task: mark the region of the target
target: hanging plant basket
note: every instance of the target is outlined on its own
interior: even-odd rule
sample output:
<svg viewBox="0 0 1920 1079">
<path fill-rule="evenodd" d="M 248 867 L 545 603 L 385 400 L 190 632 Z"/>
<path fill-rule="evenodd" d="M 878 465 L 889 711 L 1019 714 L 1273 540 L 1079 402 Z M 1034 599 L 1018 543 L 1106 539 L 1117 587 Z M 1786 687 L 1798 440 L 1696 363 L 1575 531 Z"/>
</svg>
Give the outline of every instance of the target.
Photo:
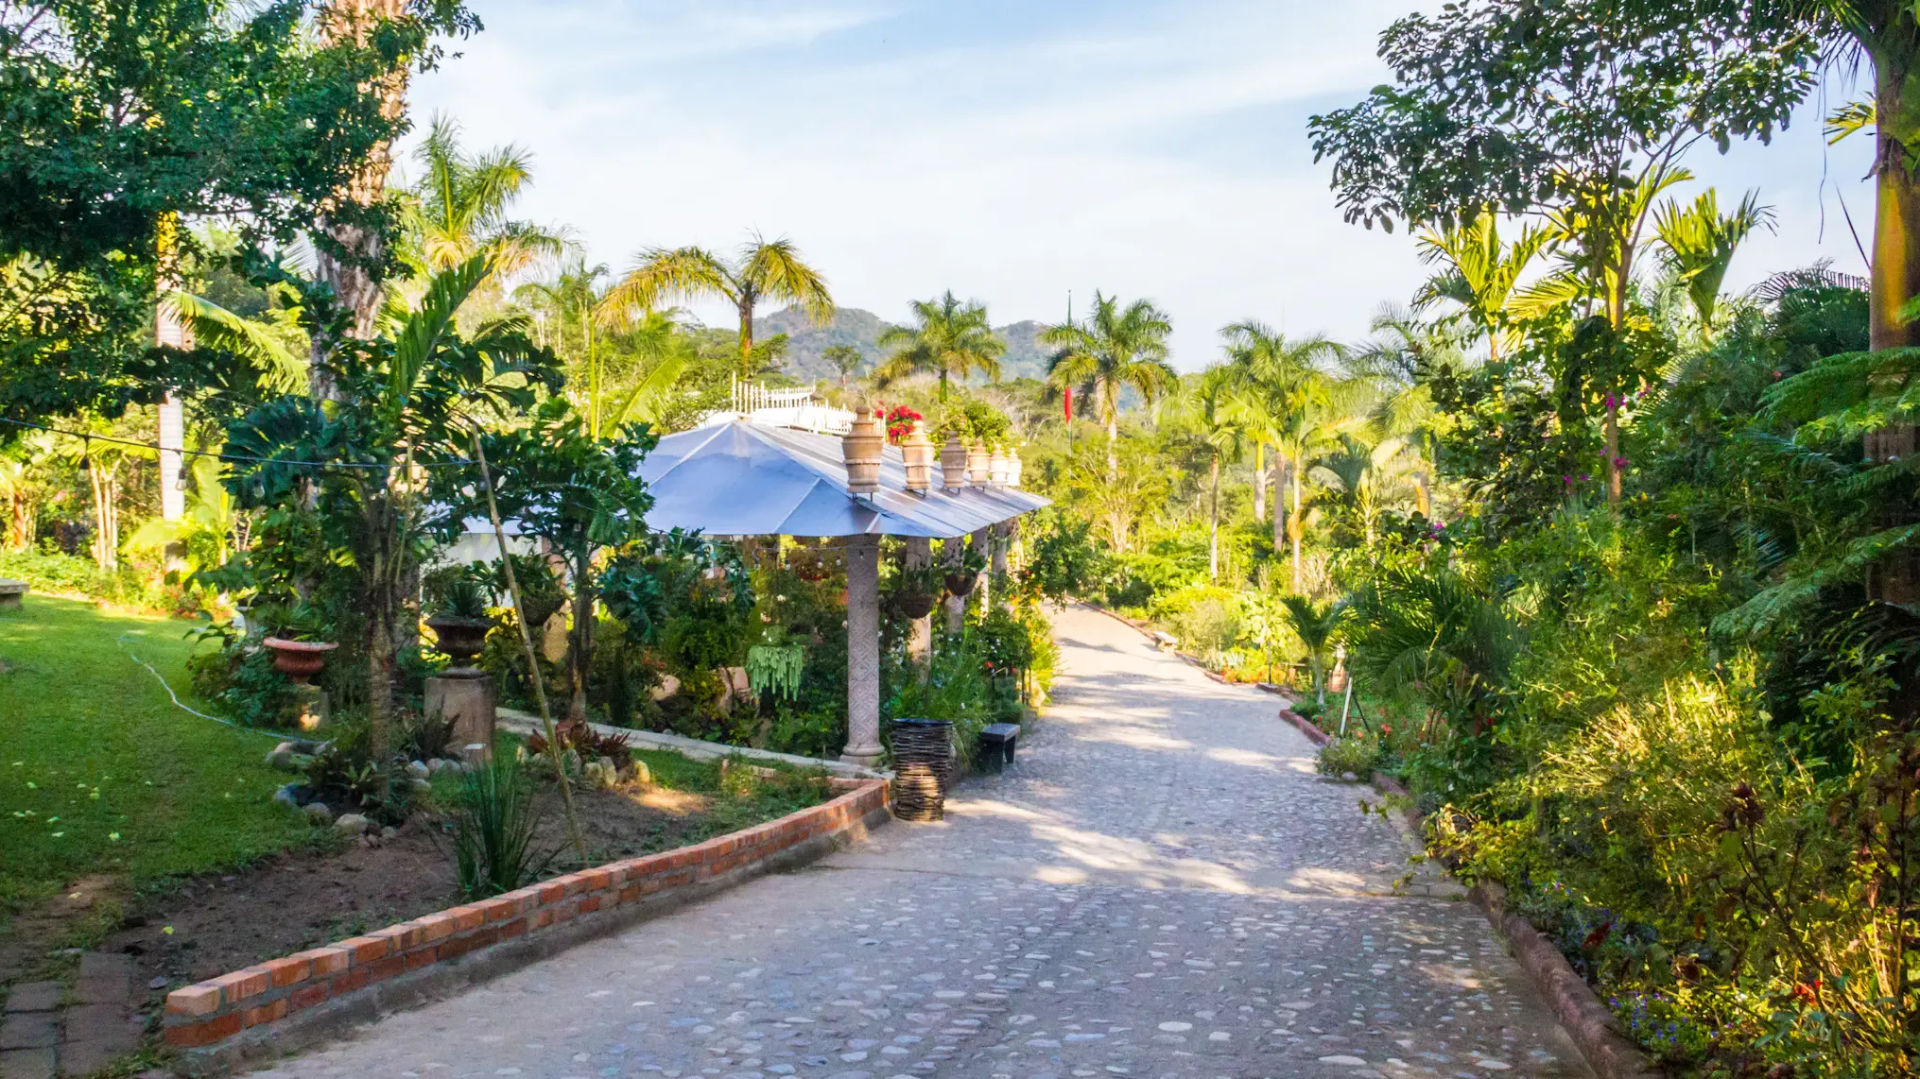
<svg viewBox="0 0 1920 1079">
<path fill-rule="evenodd" d="M 275 669 L 286 675 L 297 684 L 303 685 L 324 669 L 327 653 L 339 648 L 337 643 L 296 641 L 275 637 L 268 637 L 261 643 L 273 653 Z"/>
<path fill-rule="evenodd" d="M 922 591 L 902 591 L 894 593 L 893 604 L 896 610 L 904 617 L 915 620 L 928 616 L 937 602 L 936 596 L 931 593 Z"/>
<path fill-rule="evenodd" d="M 957 597 L 964 597 L 969 595 L 974 588 L 977 581 L 977 574 L 971 573 L 949 573 L 944 576 L 947 589 L 951 594 Z"/>
<path fill-rule="evenodd" d="M 556 614 L 566 601 L 564 596 L 555 596 L 529 599 L 523 597 L 522 601 L 527 621 L 528 628 L 532 630 L 541 628 Z"/>
<path fill-rule="evenodd" d="M 483 650 L 487 634 L 495 624 L 491 618 L 478 618 L 442 615 L 428 620 L 425 624 L 435 631 L 437 649 L 452 658 L 457 665 L 466 665 Z"/>
</svg>

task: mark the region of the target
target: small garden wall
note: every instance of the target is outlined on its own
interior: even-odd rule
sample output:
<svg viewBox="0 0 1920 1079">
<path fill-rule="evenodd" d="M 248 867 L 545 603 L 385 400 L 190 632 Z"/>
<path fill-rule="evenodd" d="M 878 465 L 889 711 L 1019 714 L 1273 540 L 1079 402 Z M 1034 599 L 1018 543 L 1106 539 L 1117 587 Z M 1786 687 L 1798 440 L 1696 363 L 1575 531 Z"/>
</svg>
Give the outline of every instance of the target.
<svg viewBox="0 0 1920 1079">
<path fill-rule="evenodd" d="M 766 872 L 801 864 L 854 841 L 888 818 L 888 786 L 881 780 L 836 780 L 844 794 L 821 805 L 689 847 L 564 875 L 486 900 L 458 906 L 364 935 L 249 967 L 171 992 L 167 998 L 163 1040 L 183 1053 L 182 1061 L 193 1071 L 219 1070 L 249 1058 L 288 1051 L 314 1042 L 343 1027 L 434 999 L 462 986 L 497 975 Z"/>
</svg>

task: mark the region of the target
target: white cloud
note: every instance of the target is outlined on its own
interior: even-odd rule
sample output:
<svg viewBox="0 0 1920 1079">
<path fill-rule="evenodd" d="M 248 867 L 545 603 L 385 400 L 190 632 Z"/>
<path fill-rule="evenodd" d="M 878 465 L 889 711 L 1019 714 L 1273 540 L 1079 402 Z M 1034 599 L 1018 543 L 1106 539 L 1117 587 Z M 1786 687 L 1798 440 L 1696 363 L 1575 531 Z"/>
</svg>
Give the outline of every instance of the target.
<svg viewBox="0 0 1920 1079">
<path fill-rule="evenodd" d="M 1004 7 L 999 4 L 612 3 L 608 0 L 505 1 L 479 7 L 489 30 L 413 89 L 416 108 L 455 113 L 475 145 L 517 141 L 536 153 L 536 183 L 522 205 L 527 217 L 574 225 L 594 258 L 620 268 L 643 245 L 736 244 L 751 227 L 792 237 L 829 276 L 842 303 L 901 318 L 906 301 L 948 288 L 990 302 L 996 321 L 1060 316 L 1069 290 L 1153 297 L 1174 316 L 1179 362 L 1196 367 L 1215 355 L 1217 326 L 1255 316 L 1296 331 L 1358 337 L 1382 301 L 1404 302 L 1422 274 L 1407 239 L 1344 225 L 1303 135 L 1306 115 L 1352 101 L 1382 78 L 1373 39 L 1409 0 L 1356 0 L 1350 3 L 1150 0 Z M 1830 255 L 1849 269 L 1858 259 L 1834 212 L 1823 243 L 1816 234 L 1820 187 L 1817 124 L 1803 123 L 1772 149 L 1741 147 L 1724 160 L 1706 152 L 1695 168 L 1724 187 L 1760 186 L 1781 211 L 1782 229 L 1741 256 L 1736 279 Z M 1856 220 L 1872 209 L 1846 147 L 1843 179 Z"/>
</svg>

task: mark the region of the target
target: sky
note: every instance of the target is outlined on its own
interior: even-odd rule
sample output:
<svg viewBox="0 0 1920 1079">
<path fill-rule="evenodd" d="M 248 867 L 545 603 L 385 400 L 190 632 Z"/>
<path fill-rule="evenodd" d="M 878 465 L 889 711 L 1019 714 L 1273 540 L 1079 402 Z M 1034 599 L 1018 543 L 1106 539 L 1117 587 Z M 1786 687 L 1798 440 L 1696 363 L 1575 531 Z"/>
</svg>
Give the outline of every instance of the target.
<svg viewBox="0 0 1920 1079">
<path fill-rule="evenodd" d="M 994 323 L 1063 318 L 1070 293 L 1080 314 L 1096 289 L 1125 299 L 1150 298 L 1172 317 L 1175 365 L 1192 371 L 1219 357 L 1219 327 L 1253 317 L 1288 332 L 1360 340 L 1383 302 L 1404 303 L 1425 275 L 1411 238 L 1344 224 L 1305 134 L 1308 117 L 1356 102 L 1387 76 L 1374 51 L 1378 33 L 1416 0 L 503 0 L 468 0 L 487 28 L 410 88 L 417 120 L 441 111 L 459 121 L 470 148 L 516 143 L 534 156 L 534 179 L 516 214 L 571 229 L 590 261 L 622 272 L 645 246 L 737 247 L 753 231 L 790 238 L 829 279 L 837 302 L 905 322 L 907 301 L 946 291 L 987 303 Z M 1826 147 L 1817 99 L 1770 145 L 1738 144 L 1725 156 L 1704 145 L 1686 163 L 1727 200 L 1752 187 L 1777 211 L 1778 231 L 1752 239 L 1734 262 L 1729 288 L 1826 257 L 1845 272 L 1866 272 L 1841 206 L 1868 240 L 1872 214 L 1868 138 Z M 731 325 L 725 309 L 705 304 L 692 310 L 711 325 Z M 1822 88 L 1828 108 L 1856 95 L 1846 84 Z"/>
</svg>

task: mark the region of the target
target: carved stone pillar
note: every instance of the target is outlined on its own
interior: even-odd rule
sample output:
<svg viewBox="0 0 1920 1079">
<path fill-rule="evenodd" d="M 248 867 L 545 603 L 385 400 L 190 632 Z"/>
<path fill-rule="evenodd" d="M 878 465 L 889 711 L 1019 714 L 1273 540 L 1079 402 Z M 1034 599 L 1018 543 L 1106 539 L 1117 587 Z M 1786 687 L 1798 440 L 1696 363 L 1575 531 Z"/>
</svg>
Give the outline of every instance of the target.
<svg viewBox="0 0 1920 1079">
<path fill-rule="evenodd" d="M 879 651 L 879 599 L 878 578 L 879 538 L 874 536 L 854 536 L 845 541 L 848 588 L 847 630 L 848 634 L 848 740 L 842 760 L 868 768 L 877 763 L 882 752 L 879 737 L 880 662 Z"/>
<path fill-rule="evenodd" d="M 927 673 L 931 651 L 931 612 L 910 622 L 908 637 L 908 650 L 913 663 L 920 670 L 923 681 Z M 909 570 L 919 570 L 932 566 L 931 542 L 928 538 L 910 537 L 905 540 L 904 566 Z"/>
<path fill-rule="evenodd" d="M 963 630 L 966 597 L 948 594 L 944 599 L 945 627 L 948 634 L 958 634 Z M 965 547 L 965 540 L 961 538 L 951 538 L 943 540 L 943 565 L 950 568 L 951 572 L 958 573 Z"/>
</svg>

